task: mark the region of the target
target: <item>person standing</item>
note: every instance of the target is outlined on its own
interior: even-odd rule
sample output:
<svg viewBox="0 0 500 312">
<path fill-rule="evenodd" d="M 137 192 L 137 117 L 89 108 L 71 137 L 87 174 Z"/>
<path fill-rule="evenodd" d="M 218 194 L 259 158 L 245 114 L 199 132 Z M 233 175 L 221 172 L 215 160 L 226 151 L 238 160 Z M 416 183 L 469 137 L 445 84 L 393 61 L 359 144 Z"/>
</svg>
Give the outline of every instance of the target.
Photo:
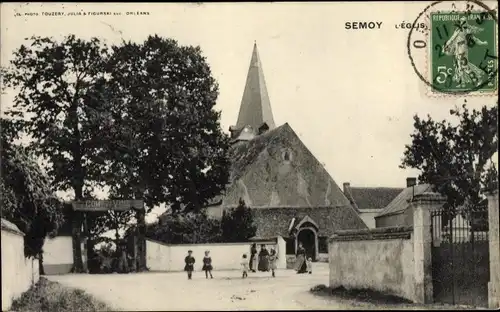
<svg viewBox="0 0 500 312">
<path fill-rule="evenodd" d="M 241 263 L 242 269 L 242 278 L 244 278 L 248 277 L 249 264 L 247 260 L 247 255 L 245 254 L 243 254 Z"/>
<path fill-rule="evenodd" d="M 306 255 L 306 251 L 303 246 L 301 242 L 299 242 L 296 254 L 296 264 L 295 262 L 296 267 L 295 268 L 298 274 L 306 273 L 307 272 Z"/>
<path fill-rule="evenodd" d="M 310 257 L 308 257 L 306 262 L 307 272 L 310 274 L 312 274 L 312 258 Z"/>
<path fill-rule="evenodd" d="M 270 251 L 269 262 L 270 260 L 270 268 L 272 272 L 272 277 L 275 277 L 275 271 L 277 268 L 277 262 L 276 264 L 278 257 L 277 258 L 277 253 L 274 248 L 273 246 Z"/>
<path fill-rule="evenodd" d="M 264 244 L 262 244 L 261 247 L 259 254 L 259 258 L 258 269 L 260 271 L 265 272 L 269 271 L 269 252 Z"/>
<path fill-rule="evenodd" d="M 250 260 L 249 265 L 251 272 L 256 272 L 257 262 L 257 258 L 256 260 L 257 254 L 257 248 L 256 243 L 253 243 L 251 247 L 250 254 Z"/>
<path fill-rule="evenodd" d="M 213 268 L 212 264 L 212 260 L 210 256 L 209 255 L 209 250 L 205 251 L 205 255 L 203 259 L 203 265 L 202 270 L 206 271 L 205 272 L 206 277 L 208 280 L 208 275 L 210 275 L 210 278 L 213 279 L 212 273 L 211 272 Z"/>
<path fill-rule="evenodd" d="M 188 254 L 185 258 L 185 265 L 184 270 L 187 272 L 189 281 L 191 278 L 192 280 L 192 272 L 194 271 L 194 267 L 195 259 L 192 255 L 192 250 L 190 250 L 189 249 Z"/>
</svg>

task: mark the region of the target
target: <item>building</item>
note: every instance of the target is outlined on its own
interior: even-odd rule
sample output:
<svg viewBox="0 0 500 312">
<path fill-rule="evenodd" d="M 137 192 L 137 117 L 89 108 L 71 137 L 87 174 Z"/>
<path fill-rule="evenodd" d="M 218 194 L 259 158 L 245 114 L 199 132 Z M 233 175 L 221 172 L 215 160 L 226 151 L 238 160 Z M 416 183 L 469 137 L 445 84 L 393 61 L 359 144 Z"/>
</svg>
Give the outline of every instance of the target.
<svg viewBox="0 0 500 312">
<path fill-rule="evenodd" d="M 253 49 L 251 61 L 237 121 L 235 126 L 230 127 L 232 145 L 230 149 L 231 166 L 230 181 L 223 196 L 214 199 L 207 209 L 208 215 L 220 219 L 224 211 L 236 207 L 241 197 L 252 210 L 257 228 L 257 239 L 264 239 L 281 235 L 287 242 L 287 254 L 293 254 L 299 241 L 303 243 L 309 254 L 316 260 L 320 254 L 327 254 L 327 238 L 337 230 L 354 229 L 366 229 L 367 227 L 350 201 L 321 164 L 303 143 L 288 123 L 277 127 L 275 124 L 256 43 Z"/>
<path fill-rule="evenodd" d="M 429 184 L 417 184 L 416 178 L 407 178 L 407 187 L 400 192 L 375 218 L 376 227 L 378 228 L 382 227 L 397 226 L 413 226 L 413 210 L 410 208 L 412 199 L 416 196 L 432 190 L 432 186 Z"/>
<path fill-rule="evenodd" d="M 488 218 L 487 213 L 487 198 L 480 202 L 478 207 L 470 211 L 462 206 L 456 209 L 461 212 L 455 214 L 451 220 L 447 218 L 446 213 L 438 213 L 432 217 L 435 228 L 433 230 L 433 240 L 438 243 L 444 240 L 449 240 L 451 234 L 455 241 L 467 242 L 474 236 L 474 240 L 486 240 L 488 227 L 487 222 Z M 407 188 L 403 189 L 375 218 L 376 227 L 413 226 L 413 211 L 411 208 L 412 201 L 415 196 L 428 192 L 433 192 L 433 187 L 429 184 L 417 184 L 416 178 L 407 178 Z"/>
<path fill-rule="evenodd" d="M 375 220 L 375 216 L 381 213 L 386 206 L 404 189 L 402 188 L 378 187 L 351 187 L 350 182 L 343 183 L 343 191 L 345 195 L 350 201 L 362 219 L 369 228 L 376 228 Z"/>
</svg>

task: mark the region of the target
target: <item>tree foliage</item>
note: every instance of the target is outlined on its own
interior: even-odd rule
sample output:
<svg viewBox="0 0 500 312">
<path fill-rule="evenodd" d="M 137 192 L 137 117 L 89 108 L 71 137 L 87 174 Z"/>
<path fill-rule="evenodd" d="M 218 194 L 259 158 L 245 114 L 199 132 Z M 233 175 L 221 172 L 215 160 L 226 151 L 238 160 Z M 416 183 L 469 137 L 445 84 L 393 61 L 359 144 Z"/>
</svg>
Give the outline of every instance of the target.
<svg viewBox="0 0 500 312">
<path fill-rule="evenodd" d="M 228 160 L 226 156 L 228 145 L 228 136 L 222 132 L 219 120 L 221 114 L 213 109 L 218 95 L 217 85 L 199 47 L 179 46 L 176 41 L 155 36 L 149 36 L 142 44 L 127 42 L 113 48 L 113 53 L 107 66 L 110 77 L 106 84 L 95 90 L 95 98 L 100 98 L 99 102 L 107 103 L 106 123 L 107 148 L 103 151 L 102 158 L 107 160 L 109 169 L 102 177 L 111 188 L 111 195 L 120 198 L 132 195 L 144 199 L 149 208 L 164 203 L 178 210 L 182 207 L 187 211 L 199 211 L 208 200 L 222 192 L 228 180 Z"/>
<path fill-rule="evenodd" d="M 103 161 L 97 157 L 97 153 L 106 143 L 99 134 L 103 127 L 101 115 L 103 107 L 91 97 L 91 90 L 104 83 L 106 75 L 104 67 L 108 59 L 108 48 L 95 37 L 87 41 L 71 35 L 58 42 L 50 38 L 34 37 L 27 39 L 29 45 L 21 45 L 14 53 L 14 57 L 8 68 L 4 69 L 4 86 L 17 90 L 17 94 L 14 99 L 14 109 L 6 113 L 16 118 L 17 129 L 31 139 L 30 149 L 38 156 L 44 158 L 48 163 L 46 170 L 57 190 L 73 190 L 77 201 L 90 195 L 97 179 L 102 173 Z M 79 244 L 79 233 L 74 232 L 73 238 L 75 271 L 82 271 L 83 266 Z M 73 222 L 78 222 L 82 216 L 75 211 L 72 215 Z"/>
<path fill-rule="evenodd" d="M 50 181 L 27 150 L 21 146 L 13 144 L 13 140 L 17 138 L 11 120 L 1 118 L 1 168 L 2 174 L 0 178 L 1 211 L 2 217 L 12 222 L 25 234 L 24 239 L 25 255 L 29 257 L 41 256 L 45 239 L 49 234 L 54 233 L 62 222 L 61 203 L 55 195 L 50 185 Z"/>
<path fill-rule="evenodd" d="M 204 204 L 223 190 L 228 180 L 228 160 L 226 156 L 228 137 L 220 130 L 220 113 L 213 109 L 218 95 L 217 85 L 199 47 L 179 46 L 175 40 L 151 36 L 139 44 L 128 42 L 109 48 L 97 38 L 83 40 L 71 35 L 59 42 L 50 38 L 32 37 L 16 51 L 9 67 L 3 69 L 3 86 L 17 90 L 14 102 L 14 109 L 7 113 L 15 119 L 16 130 L 31 138 L 30 150 L 48 162 L 47 171 L 56 190 L 73 190 L 76 200 L 91 198 L 95 185 L 110 186 L 110 197 L 120 199 L 132 197 L 145 200 L 149 208 L 164 203 L 178 210 L 183 207 L 190 211 L 199 211 Z M 89 226 L 99 232 L 113 223 L 113 212 L 91 219 Z M 76 270 L 81 271 L 82 263 L 78 240 L 79 233 L 75 232 L 73 244 Z M 81 219 L 81 214 L 73 211 L 71 218 L 76 225 Z M 8 190 L 1 189 L 9 199 Z"/>
<path fill-rule="evenodd" d="M 92 188 L 89 182 L 101 173 L 99 165 L 103 162 L 95 156 L 104 143 L 101 136 L 97 135 L 102 129 L 99 103 L 91 99 L 89 90 L 93 90 L 95 86 L 103 83 L 106 74 L 103 67 L 108 57 L 108 48 L 95 37 L 88 41 L 78 39 L 71 35 L 58 42 L 50 38 L 34 37 L 28 39 L 29 45 L 22 45 L 14 53 L 14 58 L 5 70 L 4 80 L 5 86 L 16 89 L 17 93 L 14 100 L 14 109 L 6 113 L 16 118 L 17 129 L 27 135 L 32 141 L 30 148 L 37 156 L 41 156 L 49 161 L 47 172 L 58 190 L 74 190 L 76 198 L 82 198 L 84 187 Z"/>
<path fill-rule="evenodd" d="M 419 180 L 424 183 L 433 184 L 437 191 L 447 197 L 447 209 L 454 209 L 463 205 L 469 209 L 478 206 L 482 199 L 482 188 L 486 188 L 497 179 L 497 169 L 492 159 L 498 148 L 498 103 L 494 106 L 489 108 L 485 106 L 480 109 L 470 111 L 464 102 L 461 108 L 450 110 L 450 116 L 456 121 L 453 125 L 448 119 L 440 122 L 434 120 L 428 115 L 426 120 L 414 115 L 414 122 L 415 132 L 411 135 L 412 141 L 411 145 L 406 145 L 401 168 L 415 168 L 420 170 Z"/>
<path fill-rule="evenodd" d="M 207 243 L 219 242 L 221 233 L 220 230 L 220 222 L 217 220 L 209 218 L 202 212 L 196 213 L 174 213 L 163 215 L 159 222 L 147 225 L 146 232 L 146 237 L 151 239 L 170 244 L 184 244 Z"/>
<path fill-rule="evenodd" d="M 246 206 L 244 200 L 240 199 L 239 204 L 236 208 L 224 213 L 221 222 L 222 235 L 222 239 L 226 242 L 244 242 L 251 238 L 255 236 L 257 228 L 254 224 L 253 220 L 253 216 L 250 208 Z"/>
</svg>

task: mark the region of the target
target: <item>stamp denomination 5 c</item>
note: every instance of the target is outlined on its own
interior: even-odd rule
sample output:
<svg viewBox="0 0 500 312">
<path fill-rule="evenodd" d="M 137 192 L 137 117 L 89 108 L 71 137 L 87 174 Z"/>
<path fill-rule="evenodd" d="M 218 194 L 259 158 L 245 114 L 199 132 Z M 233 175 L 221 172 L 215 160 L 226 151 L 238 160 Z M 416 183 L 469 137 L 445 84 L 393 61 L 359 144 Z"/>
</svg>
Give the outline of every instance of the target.
<svg viewBox="0 0 500 312">
<path fill-rule="evenodd" d="M 430 14 L 430 46 L 431 50 L 430 57 L 430 72 L 433 91 L 445 91 L 449 92 L 470 90 L 489 92 L 496 91 L 497 87 L 496 67 L 497 69 L 496 32 L 496 24 L 491 15 L 485 12 L 439 12 Z"/>
</svg>

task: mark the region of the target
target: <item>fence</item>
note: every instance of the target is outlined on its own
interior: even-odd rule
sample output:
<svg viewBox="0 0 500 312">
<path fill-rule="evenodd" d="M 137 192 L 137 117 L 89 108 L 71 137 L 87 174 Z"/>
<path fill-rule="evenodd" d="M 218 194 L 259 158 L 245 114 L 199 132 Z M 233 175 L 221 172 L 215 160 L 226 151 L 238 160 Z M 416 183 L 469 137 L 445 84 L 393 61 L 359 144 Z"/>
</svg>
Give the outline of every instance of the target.
<svg viewBox="0 0 500 312">
<path fill-rule="evenodd" d="M 39 265 L 38 260 L 25 258 L 24 253 L 24 234 L 15 225 L 8 221 L 1 219 L 1 239 L 2 243 L 1 252 L 2 276 L 2 311 L 8 310 L 11 305 L 13 300 L 17 298 L 39 280 Z"/>
<path fill-rule="evenodd" d="M 470 209 L 464 207 L 454 210 L 439 210 L 431 212 L 432 250 L 432 269 L 434 301 L 452 304 L 462 304 L 478 306 L 488 306 L 489 258 L 488 223 L 488 208 L 484 205 Z"/>
</svg>

